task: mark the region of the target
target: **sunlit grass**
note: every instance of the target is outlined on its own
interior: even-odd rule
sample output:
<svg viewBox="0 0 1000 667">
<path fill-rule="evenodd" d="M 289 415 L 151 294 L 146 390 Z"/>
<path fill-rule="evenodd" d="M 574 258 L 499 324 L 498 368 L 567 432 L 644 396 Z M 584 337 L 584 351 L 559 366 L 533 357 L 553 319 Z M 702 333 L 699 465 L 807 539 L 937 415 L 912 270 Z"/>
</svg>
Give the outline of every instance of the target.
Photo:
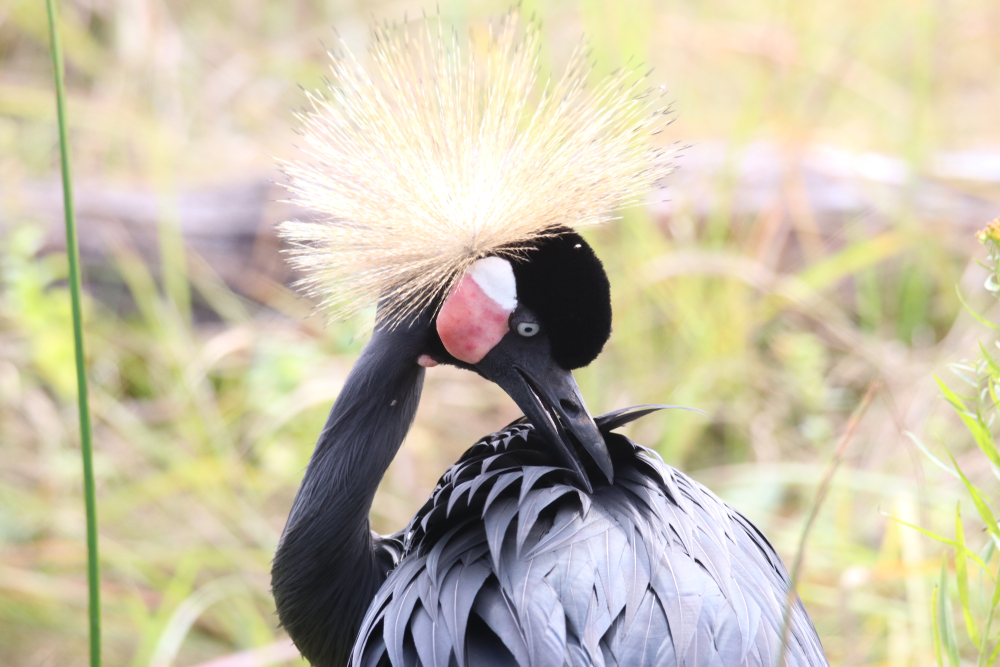
<svg viewBox="0 0 1000 667">
<path fill-rule="evenodd" d="M 979 555 L 988 543 L 962 483 L 927 460 L 904 433 L 911 430 L 934 452 L 944 442 L 975 485 L 996 484 L 972 439 L 949 412 L 932 377 L 948 363 L 977 356 L 975 337 L 993 341 L 960 307 L 954 285 L 981 309 L 971 232 L 917 205 L 938 151 L 998 146 L 1000 18 L 988 0 L 847 3 L 728 2 L 537 3 L 545 41 L 543 64 L 562 62 L 583 31 L 593 35 L 598 69 L 611 69 L 632 57 L 649 62 L 675 102 L 679 117 L 664 139 L 720 148 L 720 167 L 711 172 L 689 164 L 669 180 L 669 215 L 627 211 L 621 223 L 589 233 L 614 283 L 615 331 L 603 357 L 578 377 L 592 411 L 657 401 L 701 408 L 708 416 L 676 411 L 648 418 L 629 431 L 747 513 L 791 564 L 807 513 L 841 434 L 873 378 L 884 387 L 861 422 L 817 517 L 804 558 L 800 590 L 835 665 L 925 665 L 934 659 L 932 592 L 941 579 L 941 546 L 889 517 L 954 536 L 956 503 L 961 501 L 967 549 Z M 273 173 L 270 154 L 289 156 L 291 107 L 303 103 L 295 84 L 319 87 L 331 24 L 361 53 L 370 13 L 391 19 L 434 7 L 384 3 L 364 7 L 253 0 L 229 2 L 65 6 L 63 18 L 76 171 L 86 183 L 101 180 L 156 192 L 159 246 L 135 247 L 127 235 L 102 240 L 111 258 L 100 268 L 121 290 L 84 299 L 96 447 L 94 463 L 101 520 L 106 665 L 186 665 L 281 639 L 267 586 L 270 558 L 316 436 L 360 345 L 357 322 L 326 328 L 281 287 L 260 305 L 228 287 L 178 240 L 178 191 Z M 53 177 L 57 144 L 41 4 L 17 1 L 0 28 L 0 457 L 0 664 L 21 666 L 77 663 L 87 644 L 83 498 L 75 436 L 75 382 L 66 261 L 47 250 L 47 213 L 31 208 L 27 185 Z M 430 373 L 417 423 L 378 495 L 372 525 L 383 532 L 398 530 L 424 500 L 435 479 L 475 439 L 517 416 L 502 393 L 464 373 L 439 368 Z M 774 199 L 748 210 L 740 200 L 744 161 L 764 141 L 787 168 L 818 144 L 901 157 L 912 171 L 900 188 L 872 189 L 873 210 L 829 220 L 813 209 L 793 168 L 778 176 Z M 465 28 L 483 30 L 505 3 L 442 4 Z M 995 184 L 953 183 L 959 190 L 1000 200 Z M 953 620 L 959 637 L 966 624 L 952 583 Z M 975 661 L 970 642 L 955 644 L 962 658 Z M 949 583 L 958 574 L 953 553 L 944 567 Z"/>
</svg>

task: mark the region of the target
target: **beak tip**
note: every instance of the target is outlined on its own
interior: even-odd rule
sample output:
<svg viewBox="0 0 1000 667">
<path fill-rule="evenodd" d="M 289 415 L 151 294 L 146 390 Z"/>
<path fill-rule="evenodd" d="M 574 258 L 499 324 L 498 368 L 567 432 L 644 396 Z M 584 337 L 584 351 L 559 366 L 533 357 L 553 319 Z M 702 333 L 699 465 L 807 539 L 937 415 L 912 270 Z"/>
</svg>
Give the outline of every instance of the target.
<svg viewBox="0 0 1000 667">
<path fill-rule="evenodd" d="M 605 478 L 609 484 L 614 484 L 614 467 L 605 438 L 589 413 L 584 409 L 581 413 L 568 418 L 565 414 L 560 414 L 560 435 L 564 437 L 564 447 L 573 459 L 580 470 L 580 476 L 585 478 L 588 493 L 592 493 L 593 484 L 585 471 L 586 467 L 581 457 L 588 458 L 600 470 L 600 474 L 594 472 L 595 478 L 600 484 L 600 477 Z M 575 441 L 579 446 L 579 450 L 575 452 L 571 441 Z"/>
<path fill-rule="evenodd" d="M 586 448 L 594 459 L 609 484 L 614 484 L 614 467 L 602 437 L 602 441 L 599 446 L 592 446 Z"/>
</svg>

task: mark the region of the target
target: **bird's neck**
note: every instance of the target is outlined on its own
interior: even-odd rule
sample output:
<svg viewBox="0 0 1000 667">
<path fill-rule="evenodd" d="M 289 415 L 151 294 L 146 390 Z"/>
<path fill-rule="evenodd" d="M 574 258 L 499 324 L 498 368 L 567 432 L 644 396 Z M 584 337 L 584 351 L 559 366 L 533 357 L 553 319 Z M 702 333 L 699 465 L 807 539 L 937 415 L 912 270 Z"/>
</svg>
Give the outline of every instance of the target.
<svg viewBox="0 0 1000 667">
<path fill-rule="evenodd" d="M 345 664 L 364 615 L 385 576 L 385 566 L 379 564 L 377 547 L 369 528 L 369 511 L 379 483 L 412 423 L 422 388 L 424 369 L 416 364 L 421 337 L 412 331 L 398 330 L 393 332 L 377 331 L 349 375 L 322 432 L 293 505 L 273 563 L 272 586 L 280 620 L 305 657 L 318 667 Z"/>
</svg>

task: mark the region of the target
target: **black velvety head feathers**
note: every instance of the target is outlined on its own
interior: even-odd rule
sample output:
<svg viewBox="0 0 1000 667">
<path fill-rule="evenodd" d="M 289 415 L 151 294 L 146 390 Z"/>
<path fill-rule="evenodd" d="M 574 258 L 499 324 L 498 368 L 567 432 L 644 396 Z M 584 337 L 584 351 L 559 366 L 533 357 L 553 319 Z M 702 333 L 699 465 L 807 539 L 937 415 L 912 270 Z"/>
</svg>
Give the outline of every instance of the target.
<svg viewBox="0 0 1000 667">
<path fill-rule="evenodd" d="M 601 262 L 586 241 L 574 231 L 568 229 L 555 236 L 535 242 L 533 249 L 523 253 L 522 259 L 513 259 L 512 264 L 517 286 L 517 298 L 538 317 L 550 340 L 552 356 L 561 367 L 570 370 L 588 365 L 599 355 L 611 332 L 612 314 L 609 282 Z"/>
</svg>

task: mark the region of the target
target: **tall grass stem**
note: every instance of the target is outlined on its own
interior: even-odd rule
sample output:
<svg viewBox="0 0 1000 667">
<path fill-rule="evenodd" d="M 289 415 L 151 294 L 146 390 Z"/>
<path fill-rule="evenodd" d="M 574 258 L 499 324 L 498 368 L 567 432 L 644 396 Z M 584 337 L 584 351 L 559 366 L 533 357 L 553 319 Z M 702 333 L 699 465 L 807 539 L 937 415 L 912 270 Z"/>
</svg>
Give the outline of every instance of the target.
<svg viewBox="0 0 1000 667">
<path fill-rule="evenodd" d="M 51 53 L 54 73 L 66 233 L 66 245 L 68 258 L 77 383 L 87 534 L 89 641 L 91 667 L 101 667 L 100 590 L 95 487 L 93 470 L 91 429 L 83 338 L 81 299 L 81 279 L 70 162 L 70 153 L 67 128 L 63 61 L 55 0 L 46 0 Z"/>
<path fill-rule="evenodd" d="M 776 667 L 784 667 L 791 622 L 791 614 L 794 603 L 796 587 L 800 576 L 807 542 L 813 525 L 829 489 L 830 484 L 863 417 L 866 413 L 880 387 L 881 382 L 877 379 L 870 382 L 862 400 L 849 419 L 843 435 L 838 443 L 833 456 L 824 473 L 801 534 L 795 559 L 791 571 L 783 618 L 780 647 Z"/>
</svg>

